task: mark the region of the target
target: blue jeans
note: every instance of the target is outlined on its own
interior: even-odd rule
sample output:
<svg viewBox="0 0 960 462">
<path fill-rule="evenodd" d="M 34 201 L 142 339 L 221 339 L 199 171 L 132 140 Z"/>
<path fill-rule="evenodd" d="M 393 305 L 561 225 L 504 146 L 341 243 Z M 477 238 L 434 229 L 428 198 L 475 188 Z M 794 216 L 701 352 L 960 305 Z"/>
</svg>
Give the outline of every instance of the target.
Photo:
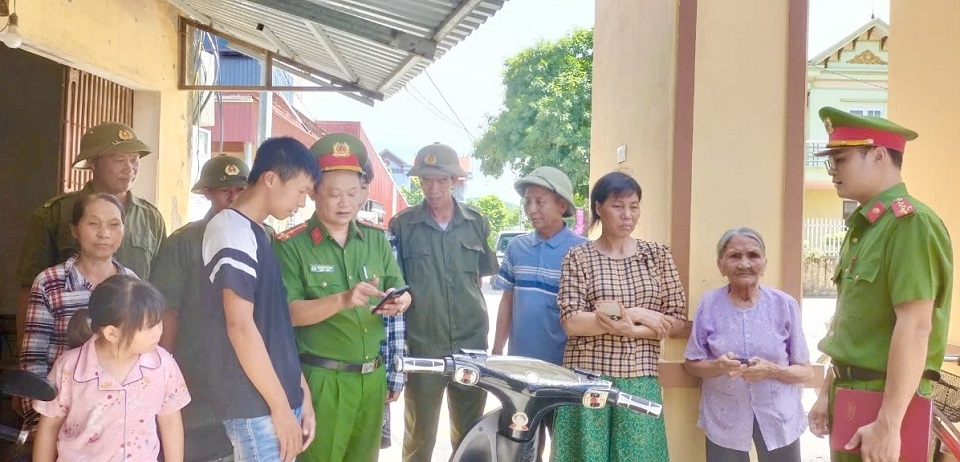
<svg viewBox="0 0 960 462">
<path fill-rule="evenodd" d="M 226 432 L 233 446 L 234 462 L 275 462 L 281 460 L 279 442 L 270 415 L 261 417 L 245 419 L 236 419 L 223 421 Z M 292 410 L 299 422 L 301 418 L 301 408 Z"/>
</svg>

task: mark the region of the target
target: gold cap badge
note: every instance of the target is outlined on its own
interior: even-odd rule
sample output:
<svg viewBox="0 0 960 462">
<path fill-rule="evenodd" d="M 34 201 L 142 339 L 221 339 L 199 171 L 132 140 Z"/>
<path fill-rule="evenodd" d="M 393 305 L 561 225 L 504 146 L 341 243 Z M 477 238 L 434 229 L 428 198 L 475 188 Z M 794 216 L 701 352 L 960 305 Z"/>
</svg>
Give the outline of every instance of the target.
<svg viewBox="0 0 960 462">
<path fill-rule="evenodd" d="M 133 133 L 130 131 L 125 129 L 121 129 L 118 134 L 118 138 L 123 141 L 128 141 L 133 139 L 134 137 Z"/>
<path fill-rule="evenodd" d="M 343 142 L 336 142 L 333 147 L 333 155 L 337 157 L 345 157 L 350 155 L 351 153 L 350 147 L 347 143 Z"/>
<path fill-rule="evenodd" d="M 436 164 L 437 160 L 437 158 L 433 155 L 428 155 L 424 157 L 424 162 L 428 165 L 432 165 Z"/>
<path fill-rule="evenodd" d="M 823 121 L 826 132 L 829 136 L 834 130 L 834 126 L 833 128 L 832 122 L 829 117 L 825 117 Z"/>
<path fill-rule="evenodd" d="M 240 172 L 239 168 L 235 165 L 231 164 L 226 166 L 224 170 L 225 174 L 231 176 L 235 176 L 239 174 Z"/>
</svg>

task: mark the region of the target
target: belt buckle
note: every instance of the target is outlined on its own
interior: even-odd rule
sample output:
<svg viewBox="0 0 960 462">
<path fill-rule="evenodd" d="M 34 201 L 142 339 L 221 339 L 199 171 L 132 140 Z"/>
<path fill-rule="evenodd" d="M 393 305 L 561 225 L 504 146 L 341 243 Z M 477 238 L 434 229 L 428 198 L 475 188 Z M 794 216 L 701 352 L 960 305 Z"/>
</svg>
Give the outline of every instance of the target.
<svg viewBox="0 0 960 462">
<path fill-rule="evenodd" d="M 366 374 L 370 373 L 374 371 L 376 367 L 376 361 L 372 361 L 372 362 L 362 364 L 361 367 L 361 374 Z"/>
</svg>

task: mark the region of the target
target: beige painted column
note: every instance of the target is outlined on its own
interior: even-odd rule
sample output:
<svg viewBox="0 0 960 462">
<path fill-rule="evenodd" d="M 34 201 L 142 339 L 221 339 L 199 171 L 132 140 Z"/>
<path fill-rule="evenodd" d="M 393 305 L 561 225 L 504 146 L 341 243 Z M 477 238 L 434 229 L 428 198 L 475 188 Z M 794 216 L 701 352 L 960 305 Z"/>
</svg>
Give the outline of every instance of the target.
<svg viewBox="0 0 960 462">
<path fill-rule="evenodd" d="M 918 132 L 920 137 L 908 143 L 904 155 L 903 177 L 910 193 L 936 211 L 952 234 L 955 266 L 958 261 L 957 250 L 960 245 L 960 206 L 957 199 L 960 195 L 960 183 L 956 180 L 960 167 L 956 135 L 960 126 L 960 84 L 957 77 L 960 73 L 960 55 L 946 51 L 945 44 L 952 43 L 951 33 L 960 18 L 960 3 L 953 0 L 926 0 L 920 8 L 916 2 L 905 0 L 890 0 L 891 35 L 894 45 L 890 53 L 888 89 L 889 100 L 888 104 L 889 118 Z M 948 343 L 960 346 L 960 310 L 953 309 Z M 959 286 L 955 271 L 953 301 L 953 307 L 957 307 Z"/>
<path fill-rule="evenodd" d="M 644 191 L 638 237 L 670 244 L 687 292 L 691 320 L 701 293 L 723 284 L 716 268 L 715 244 L 721 233 L 732 226 L 748 225 L 762 233 L 767 243 L 769 265 L 764 280 L 799 297 L 801 245 L 805 55 L 807 0 L 731 0 L 725 1 L 597 0 L 592 117 L 591 181 L 616 168 L 635 175 Z M 660 379 L 665 388 L 664 409 L 671 460 L 696 461 L 704 459 L 704 438 L 696 424 L 699 401 L 698 382 L 683 374 L 679 364 L 686 338 L 666 341 Z M 618 160 L 618 149 L 627 151 L 625 161 Z"/>
</svg>

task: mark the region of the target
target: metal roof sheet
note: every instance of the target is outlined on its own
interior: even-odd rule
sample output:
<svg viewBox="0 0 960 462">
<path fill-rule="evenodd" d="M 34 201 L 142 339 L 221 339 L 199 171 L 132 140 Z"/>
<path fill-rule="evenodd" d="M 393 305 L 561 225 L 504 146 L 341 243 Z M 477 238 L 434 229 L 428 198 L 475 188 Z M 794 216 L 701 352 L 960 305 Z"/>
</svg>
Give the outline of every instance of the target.
<svg viewBox="0 0 960 462">
<path fill-rule="evenodd" d="M 496 13 L 506 0 L 174 0 L 167 0 L 180 9 L 183 14 L 218 31 L 275 53 L 291 61 L 310 67 L 354 84 L 363 89 L 387 97 L 401 90 L 407 82 L 465 38 Z M 399 31 L 436 44 L 432 59 L 413 51 L 406 51 L 402 45 L 390 45 L 372 39 L 384 26 L 395 32 Z M 306 18 L 317 18 L 318 12 L 350 15 L 341 18 L 357 19 L 357 23 L 340 31 L 335 23 L 323 25 Z M 257 29 L 261 23 L 267 31 Z"/>
</svg>

